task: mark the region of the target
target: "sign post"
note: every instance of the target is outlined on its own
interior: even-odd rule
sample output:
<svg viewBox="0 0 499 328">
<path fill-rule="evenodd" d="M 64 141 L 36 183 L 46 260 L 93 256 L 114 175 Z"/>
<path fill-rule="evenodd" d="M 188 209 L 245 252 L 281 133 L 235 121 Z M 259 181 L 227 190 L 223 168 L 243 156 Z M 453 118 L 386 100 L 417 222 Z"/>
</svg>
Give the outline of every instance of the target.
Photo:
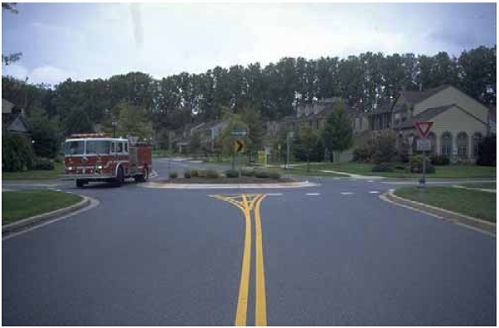
<svg viewBox="0 0 499 328">
<path fill-rule="evenodd" d="M 233 142 L 232 163 L 232 170 L 235 170 L 235 164 L 236 154 L 237 154 L 241 153 L 244 149 L 244 142 L 242 138 L 234 138 Z M 233 137 L 244 137 L 247 135 L 247 131 L 234 131 L 231 133 Z"/>
<path fill-rule="evenodd" d="M 294 132 L 290 131 L 292 132 L 288 132 L 287 135 L 286 139 L 287 147 L 286 160 L 285 169 L 287 169 L 289 168 L 290 154 L 290 146 L 291 140 L 292 140 L 294 136 Z"/>
<path fill-rule="evenodd" d="M 421 139 L 417 140 L 417 150 L 422 151 L 423 155 L 422 172 L 422 177 L 419 181 L 419 187 L 424 189 L 426 181 L 426 151 L 431 151 L 431 141 L 426 138 L 434 122 L 424 122 L 420 121 L 415 123 L 416 130 L 417 130 Z"/>
</svg>

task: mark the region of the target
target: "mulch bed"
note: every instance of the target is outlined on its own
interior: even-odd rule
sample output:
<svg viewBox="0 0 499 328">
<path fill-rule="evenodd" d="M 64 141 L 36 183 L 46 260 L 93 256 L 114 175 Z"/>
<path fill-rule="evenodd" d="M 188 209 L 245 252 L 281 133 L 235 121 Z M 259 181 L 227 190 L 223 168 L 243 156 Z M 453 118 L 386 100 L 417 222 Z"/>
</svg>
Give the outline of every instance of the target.
<svg viewBox="0 0 499 328">
<path fill-rule="evenodd" d="M 193 184 L 239 184 L 260 183 L 258 184 L 270 183 L 296 182 L 298 181 L 291 178 L 281 178 L 277 179 L 265 178 L 250 177 L 246 176 L 242 176 L 238 178 L 226 178 L 228 177 L 213 178 L 193 177 L 186 179 L 187 178 L 166 179 L 158 180 L 158 182 L 163 183 Z"/>
</svg>

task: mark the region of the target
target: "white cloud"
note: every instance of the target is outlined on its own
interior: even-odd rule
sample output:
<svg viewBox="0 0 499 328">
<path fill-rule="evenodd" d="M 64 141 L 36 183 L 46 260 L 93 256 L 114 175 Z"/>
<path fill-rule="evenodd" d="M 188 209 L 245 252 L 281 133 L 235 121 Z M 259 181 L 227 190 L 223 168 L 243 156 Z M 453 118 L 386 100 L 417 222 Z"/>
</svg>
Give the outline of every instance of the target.
<svg viewBox="0 0 499 328">
<path fill-rule="evenodd" d="M 54 85 L 65 80 L 70 77 L 74 78 L 74 73 L 52 66 L 46 66 L 38 67 L 32 70 L 30 74 L 30 81 L 35 84 L 40 83 L 46 83 L 52 85 Z"/>
<path fill-rule="evenodd" d="M 133 71 L 142 71 L 158 78 L 182 72 L 199 73 L 216 66 L 244 65 L 257 61 L 264 65 L 286 56 L 291 57 L 302 56 L 310 59 L 325 56 L 335 56 L 344 57 L 368 51 L 390 54 L 408 52 L 432 54 L 442 50 L 453 51 L 448 44 L 449 38 L 461 47 L 469 47 L 470 38 L 456 38 L 445 31 L 462 34 L 448 18 L 450 14 L 441 6 L 430 5 L 330 4 L 295 4 L 237 3 L 232 4 L 184 3 L 154 4 L 147 3 L 136 5 L 114 4 L 59 5 L 49 16 L 41 15 L 17 29 L 3 25 L 4 43 L 16 51 L 23 51 L 22 64 L 3 70 L 18 77 L 29 75 L 32 82 L 58 83 L 69 77 L 75 79 L 104 78 Z M 479 39 L 480 33 L 475 32 L 476 44 L 485 44 L 486 37 Z M 472 29 L 478 23 L 474 20 L 466 23 L 465 29 Z M 465 17 L 464 13 L 458 12 L 458 17 Z M 487 24 L 480 31 L 488 31 Z"/>
<path fill-rule="evenodd" d="M 5 76 L 11 76 L 17 79 L 24 80 L 28 75 L 29 77 L 28 70 L 28 69 L 21 64 L 19 63 L 12 63 L 14 64 L 6 65 L 2 65 L 2 75 Z"/>
</svg>

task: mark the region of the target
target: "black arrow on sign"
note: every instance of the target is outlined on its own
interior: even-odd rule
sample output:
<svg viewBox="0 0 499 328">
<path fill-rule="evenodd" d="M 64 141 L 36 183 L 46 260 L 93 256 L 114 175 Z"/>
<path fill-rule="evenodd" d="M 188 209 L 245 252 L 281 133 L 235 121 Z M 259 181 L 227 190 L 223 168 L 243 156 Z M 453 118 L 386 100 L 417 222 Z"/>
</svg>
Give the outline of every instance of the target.
<svg viewBox="0 0 499 328">
<path fill-rule="evenodd" d="M 241 142 L 243 141 L 238 140 L 234 141 L 236 142 L 236 146 L 235 151 L 237 152 L 241 152 L 244 146 L 245 145 Z"/>
</svg>

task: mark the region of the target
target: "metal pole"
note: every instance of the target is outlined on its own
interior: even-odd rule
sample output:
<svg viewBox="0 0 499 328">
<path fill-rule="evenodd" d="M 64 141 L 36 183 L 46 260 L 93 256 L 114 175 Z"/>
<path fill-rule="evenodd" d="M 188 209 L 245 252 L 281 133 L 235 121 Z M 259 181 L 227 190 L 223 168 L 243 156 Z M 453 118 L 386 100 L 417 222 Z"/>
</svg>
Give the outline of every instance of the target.
<svg viewBox="0 0 499 328">
<path fill-rule="evenodd" d="M 425 188 L 426 176 L 425 178 L 426 168 L 426 158 L 425 151 L 422 152 L 423 156 L 422 177 L 419 182 L 420 182 L 419 185 L 420 188 Z"/>
<path fill-rule="evenodd" d="M 288 132 L 286 140 L 287 144 L 286 162 L 285 168 L 288 169 L 289 165 L 290 149 L 289 134 Z"/>
</svg>

